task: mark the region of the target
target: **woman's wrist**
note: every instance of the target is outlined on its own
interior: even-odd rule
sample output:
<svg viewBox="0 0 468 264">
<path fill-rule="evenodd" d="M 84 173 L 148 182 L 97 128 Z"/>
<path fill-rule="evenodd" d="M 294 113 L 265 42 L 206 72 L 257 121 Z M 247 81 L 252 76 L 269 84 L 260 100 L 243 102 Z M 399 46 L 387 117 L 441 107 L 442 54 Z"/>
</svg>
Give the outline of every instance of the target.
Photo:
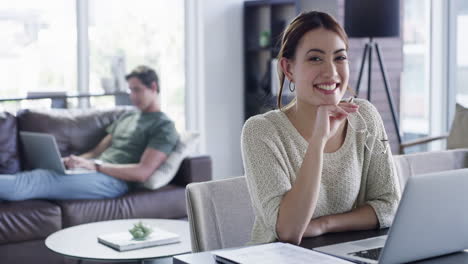
<svg viewBox="0 0 468 264">
<path fill-rule="evenodd" d="M 328 233 L 329 231 L 329 221 L 331 216 L 329 215 L 325 216 L 323 216 L 318 218 L 320 228 L 322 232 L 322 234 Z"/>
<path fill-rule="evenodd" d="M 322 139 L 311 139 L 307 142 L 309 143 L 309 148 L 312 148 L 313 150 L 322 151 L 324 150 L 326 144 L 326 140 Z"/>
<path fill-rule="evenodd" d="M 314 237 L 322 235 L 329 232 L 328 229 L 326 216 L 322 216 L 311 220 L 304 234 L 305 237 Z"/>
</svg>

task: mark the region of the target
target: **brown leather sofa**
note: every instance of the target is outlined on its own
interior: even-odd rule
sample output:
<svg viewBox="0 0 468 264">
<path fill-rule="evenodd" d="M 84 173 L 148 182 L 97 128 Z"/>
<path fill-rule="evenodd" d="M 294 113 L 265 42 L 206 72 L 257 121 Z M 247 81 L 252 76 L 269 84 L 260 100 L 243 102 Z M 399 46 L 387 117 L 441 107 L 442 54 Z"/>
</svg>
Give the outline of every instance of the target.
<svg viewBox="0 0 468 264">
<path fill-rule="evenodd" d="M 133 190 L 124 196 L 113 199 L 89 200 L 72 200 L 54 201 L 48 200 L 0 201 L 0 263 L 74 263 L 75 261 L 64 257 L 52 252 L 45 247 L 44 241 L 47 236 L 58 230 L 72 226 L 91 222 L 115 219 L 136 218 L 160 218 L 177 219 L 186 217 L 185 190 L 185 185 L 192 182 L 207 181 L 211 179 L 211 159 L 207 156 L 187 157 L 182 163 L 176 176 L 169 185 L 153 191 L 142 189 Z M 18 139 L 18 131 L 28 131 L 49 133 L 55 136 L 60 151 L 63 156 L 85 152 L 98 143 L 105 135 L 104 129 L 126 111 L 133 111 L 129 108 L 120 108 L 113 110 L 104 111 L 92 110 L 49 110 L 45 111 L 31 110 L 21 110 L 15 115 L 6 112 L 0 113 L 0 174 L 12 174 L 28 168 L 21 154 L 21 143 Z"/>
</svg>

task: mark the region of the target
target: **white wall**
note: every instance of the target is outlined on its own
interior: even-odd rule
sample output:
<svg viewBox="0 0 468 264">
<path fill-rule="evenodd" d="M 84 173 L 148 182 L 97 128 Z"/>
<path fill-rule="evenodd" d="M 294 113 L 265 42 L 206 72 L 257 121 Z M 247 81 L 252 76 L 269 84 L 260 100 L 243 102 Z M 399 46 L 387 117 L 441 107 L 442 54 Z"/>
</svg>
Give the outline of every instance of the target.
<svg viewBox="0 0 468 264">
<path fill-rule="evenodd" d="M 313 11 L 311 10 L 317 11 L 326 12 L 330 14 L 336 18 L 338 17 L 338 1 L 336 0 L 298 0 L 299 3 L 301 11 Z"/>
<path fill-rule="evenodd" d="M 244 119 L 243 45 L 243 6 L 244 0 L 186 0 L 187 12 L 187 22 L 186 26 L 187 36 L 187 90 L 188 98 L 187 115 L 190 122 L 188 128 L 200 131 L 202 135 L 200 151 L 211 156 L 213 161 L 213 179 L 219 179 L 242 175 L 243 169 L 240 148 L 240 136 Z M 336 1 L 310 0 L 300 2 L 303 10 L 316 9 L 333 13 L 338 11 Z"/>
<path fill-rule="evenodd" d="M 196 84 L 188 83 L 188 89 L 191 89 L 188 108 L 196 112 L 186 113 L 197 122 L 188 127 L 198 129 L 202 134 L 202 141 L 201 152 L 209 154 L 213 161 L 213 179 L 219 179 L 242 175 L 243 171 L 240 148 L 240 136 L 244 118 L 243 97 L 243 34 L 242 21 L 243 15 L 243 0 L 187 0 L 197 2 L 189 4 L 188 16 L 187 29 L 197 32 L 197 36 L 188 34 L 188 44 L 196 47 L 187 47 L 188 54 L 187 59 L 193 61 L 187 61 L 188 67 L 188 82 L 192 81 Z"/>
</svg>

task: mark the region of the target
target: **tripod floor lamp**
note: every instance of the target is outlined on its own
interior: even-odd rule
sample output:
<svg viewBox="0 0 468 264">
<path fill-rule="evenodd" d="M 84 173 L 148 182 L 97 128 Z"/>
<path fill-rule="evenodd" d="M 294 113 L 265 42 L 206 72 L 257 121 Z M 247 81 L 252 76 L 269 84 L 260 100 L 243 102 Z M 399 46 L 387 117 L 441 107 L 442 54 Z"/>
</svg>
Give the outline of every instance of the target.
<svg viewBox="0 0 468 264">
<path fill-rule="evenodd" d="M 345 0 L 345 30 L 349 37 L 355 37 L 360 38 L 365 37 L 370 39 L 365 45 L 356 87 L 356 95 L 359 95 L 359 90 L 365 64 L 367 59 L 368 73 L 367 99 L 371 101 L 371 84 L 372 62 L 373 51 L 375 50 L 378 60 L 380 69 L 384 83 L 387 98 L 391 112 L 393 121 L 396 131 L 398 143 L 401 144 L 401 138 L 398 119 L 395 109 L 393 98 L 388 81 L 380 49 L 378 43 L 372 39 L 376 37 L 395 37 L 399 36 L 400 22 L 400 0 Z"/>
</svg>

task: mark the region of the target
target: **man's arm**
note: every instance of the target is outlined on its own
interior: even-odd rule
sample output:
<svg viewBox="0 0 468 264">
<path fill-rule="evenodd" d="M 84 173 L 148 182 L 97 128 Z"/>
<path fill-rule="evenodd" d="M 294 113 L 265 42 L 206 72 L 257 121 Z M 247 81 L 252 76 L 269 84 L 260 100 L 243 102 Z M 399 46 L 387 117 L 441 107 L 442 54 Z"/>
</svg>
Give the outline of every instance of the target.
<svg viewBox="0 0 468 264">
<path fill-rule="evenodd" d="M 97 157 L 102 153 L 111 145 L 112 140 L 112 136 L 113 135 L 109 134 L 102 139 L 96 147 L 88 152 L 84 153 L 78 156 L 87 159 L 92 159 Z"/>
<path fill-rule="evenodd" d="M 106 174 L 113 177 L 127 181 L 138 182 L 145 182 L 152 174 L 156 169 L 160 167 L 163 162 L 167 159 L 167 155 L 165 153 L 152 148 L 146 148 L 141 158 L 139 163 L 133 164 L 112 164 L 106 163 L 99 166 L 99 172 Z M 93 161 L 80 157 L 74 156 L 70 156 L 71 168 L 76 167 L 90 169 L 97 169 Z"/>
<path fill-rule="evenodd" d="M 165 153 L 152 148 L 146 148 L 141 158 L 139 163 L 135 164 L 104 164 L 99 167 L 99 172 L 127 181 L 140 182 L 145 182 L 153 173 L 156 169 L 160 167 L 163 162 L 167 159 L 167 155 Z"/>
<path fill-rule="evenodd" d="M 82 165 L 83 164 L 82 160 L 78 161 L 78 157 L 86 160 L 96 158 L 110 146 L 112 141 L 112 136 L 113 135 L 109 134 L 103 138 L 95 148 L 89 151 L 78 156 L 73 155 L 66 157 L 62 158 L 62 160 L 65 166 L 70 169 L 73 168 L 79 167 L 78 164 Z M 89 168 L 90 164 L 86 163 L 86 167 L 81 167 L 83 168 L 94 169 L 94 166 L 93 168 Z"/>
</svg>

